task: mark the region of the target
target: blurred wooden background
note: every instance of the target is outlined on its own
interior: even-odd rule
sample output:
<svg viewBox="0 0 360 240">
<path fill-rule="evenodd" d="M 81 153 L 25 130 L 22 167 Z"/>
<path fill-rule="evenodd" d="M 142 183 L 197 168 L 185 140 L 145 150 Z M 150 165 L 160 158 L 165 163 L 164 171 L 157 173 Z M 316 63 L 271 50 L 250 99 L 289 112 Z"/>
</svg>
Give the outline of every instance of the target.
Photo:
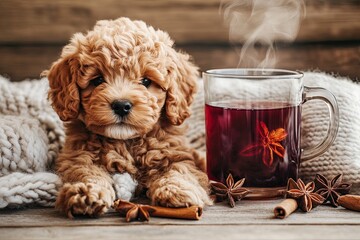
<svg viewBox="0 0 360 240">
<path fill-rule="evenodd" d="M 61 49 L 75 32 L 84 32 L 92 27 L 97 20 L 104 19 L 113 19 L 122 16 L 127 16 L 133 19 L 141 19 L 152 25 L 168 32 L 175 41 L 177 48 L 185 50 L 193 56 L 196 63 L 204 70 L 212 68 L 237 67 L 239 59 L 239 55 L 229 43 L 228 36 L 228 31 L 219 12 L 220 0 L 88 0 L 0 0 L 0 74 L 7 76 L 16 81 L 26 78 L 38 78 L 41 71 L 49 67 L 52 62 L 59 57 Z M 306 0 L 307 15 L 303 21 L 296 41 L 291 44 L 280 43 L 277 48 L 278 68 L 299 69 L 297 70 L 316 69 L 332 72 L 358 80 L 360 75 L 360 0 Z"/>
</svg>

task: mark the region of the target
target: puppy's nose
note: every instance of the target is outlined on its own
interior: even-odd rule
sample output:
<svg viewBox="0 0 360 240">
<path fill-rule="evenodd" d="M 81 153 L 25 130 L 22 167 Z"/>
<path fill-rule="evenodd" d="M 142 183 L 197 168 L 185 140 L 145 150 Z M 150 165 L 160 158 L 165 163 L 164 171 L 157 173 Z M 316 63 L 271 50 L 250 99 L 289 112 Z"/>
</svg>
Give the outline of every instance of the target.
<svg viewBox="0 0 360 240">
<path fill-rule="evenodd" d="M 132 106 L 132 103 L 130 101 L 126 100 L 117 100 L 113 102 L 112 101 L 111 106 L 112 110 L 118 115 L 122 117 L 126 116 L 131 110 Z"/>
</svg>

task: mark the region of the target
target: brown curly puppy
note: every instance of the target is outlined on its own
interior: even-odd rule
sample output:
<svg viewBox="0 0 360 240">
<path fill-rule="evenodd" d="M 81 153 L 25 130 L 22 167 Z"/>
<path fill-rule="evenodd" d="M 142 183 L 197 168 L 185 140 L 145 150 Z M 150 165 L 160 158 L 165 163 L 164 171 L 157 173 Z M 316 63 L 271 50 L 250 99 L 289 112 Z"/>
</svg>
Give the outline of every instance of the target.
<svg viewBox="0 0 360 240">
<path fill-rule="evenodd" d="M 94 28 L 85 35 L 80 33 L 75 34 L 68 45 L 63 48 L 62 55 L 45 74 L 49 80 L 50 86 L 49 97 L 56 112 L 65 123 L 66 131 L 66 143 L 57 161 L 57 172 L 62 178 L 64 185 L 58 195 L 56 206 L 70 217 L 77 214 L 96 216 L 105 212 L 112 204 L 115 198 L 111 173 L 128 171 L 138 182 L 139 186 L 147 190 L 147 194 L 154 204 L 177 207 L 193 205 L 203 206 L 211 203 L 208 193 L 208 178 L 204 171 L 205 163 L 194 150 L 186 146 L 183 127 L 179 127 L 189 115 L 189 108 L 196 90 L 197 69 L 189 60 L 189 55 L 173 50 L 173 42 L 165 32 L 153 28 L 140 21 L 132 21 L 127 18 L 120 18 L 116 20 L 107 20 L 99 21 Z"/>
</svg>

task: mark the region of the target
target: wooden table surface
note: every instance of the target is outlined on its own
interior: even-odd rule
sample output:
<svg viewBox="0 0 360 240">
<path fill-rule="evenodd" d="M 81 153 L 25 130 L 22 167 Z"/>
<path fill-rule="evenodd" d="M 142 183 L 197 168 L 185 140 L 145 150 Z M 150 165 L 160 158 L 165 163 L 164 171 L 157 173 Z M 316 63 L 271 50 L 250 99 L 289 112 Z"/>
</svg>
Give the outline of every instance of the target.
<svg viewBox="0 0 360 240">
<path fill-rule="evenodd" d="M 224 203 L 219 203 L 205 209 L 201 220 L 182 220 L 151 217 L 150 222 L 134 222 L 128 223 L 114 211 L 108 212 L 105 216 L 95 219 L 82 217 L 74 220 L 67 219 L 52 208 L 19 209 L 15 210 L 7 209 L 0 210 L 0 240 L 23 239 L 117 239 L 203 239 L 207 240 L 216 239 L 303 239 L 360 239 L 360 212 L 353 212 L 340 207 L 336 208 L 329 206 L 319 206 L 309 213 L 297 211 L 284 220 L 273 218 L 273 207 L 282 200 L 256 201 L 243 200 L 237 203 L 236 208 L 230 208 Z"/>
</svg>

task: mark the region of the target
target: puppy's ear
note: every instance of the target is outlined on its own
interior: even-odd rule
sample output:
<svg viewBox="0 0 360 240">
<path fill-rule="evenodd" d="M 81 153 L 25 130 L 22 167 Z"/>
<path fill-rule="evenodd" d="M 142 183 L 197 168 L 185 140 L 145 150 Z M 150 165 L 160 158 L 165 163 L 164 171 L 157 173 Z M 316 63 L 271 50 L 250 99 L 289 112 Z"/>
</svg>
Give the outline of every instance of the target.
<svg viewBox="0 0 360 240">
<path fill-rule="evenodd" d="M 190 104 L 192 103 L 194 95 L 197 89 L 197 81 L 199 76 L 198 69 L 194 64 L 190 62 L 189 55 L 180 52 L 176 52 L 170 56 L 172 62 L 168 70 L 169 74 L 168 76 L 170 80 L 169 85 L 167 92 L 167 96 L 165 105 L 166 113 L 167 117 L 171 124 L 176 125 L 182 124 L 185 119 L 190 116 Z"/>
<path fill-rule="evenodd" d="M 77 61 L 69 57 L 63 57 L 58 60 L 52 64 L 50 70 L 44 71 L 42 75 L 44 75 L 48 77 L 50 89 L 48 95 L 52 105 L 54 109 L 57 113 L 62 121 L 67 121 L 76 119 L 79 113 L 80 100 L 78 87 L 76 83 L 77 77 Z"/>
</svg>

